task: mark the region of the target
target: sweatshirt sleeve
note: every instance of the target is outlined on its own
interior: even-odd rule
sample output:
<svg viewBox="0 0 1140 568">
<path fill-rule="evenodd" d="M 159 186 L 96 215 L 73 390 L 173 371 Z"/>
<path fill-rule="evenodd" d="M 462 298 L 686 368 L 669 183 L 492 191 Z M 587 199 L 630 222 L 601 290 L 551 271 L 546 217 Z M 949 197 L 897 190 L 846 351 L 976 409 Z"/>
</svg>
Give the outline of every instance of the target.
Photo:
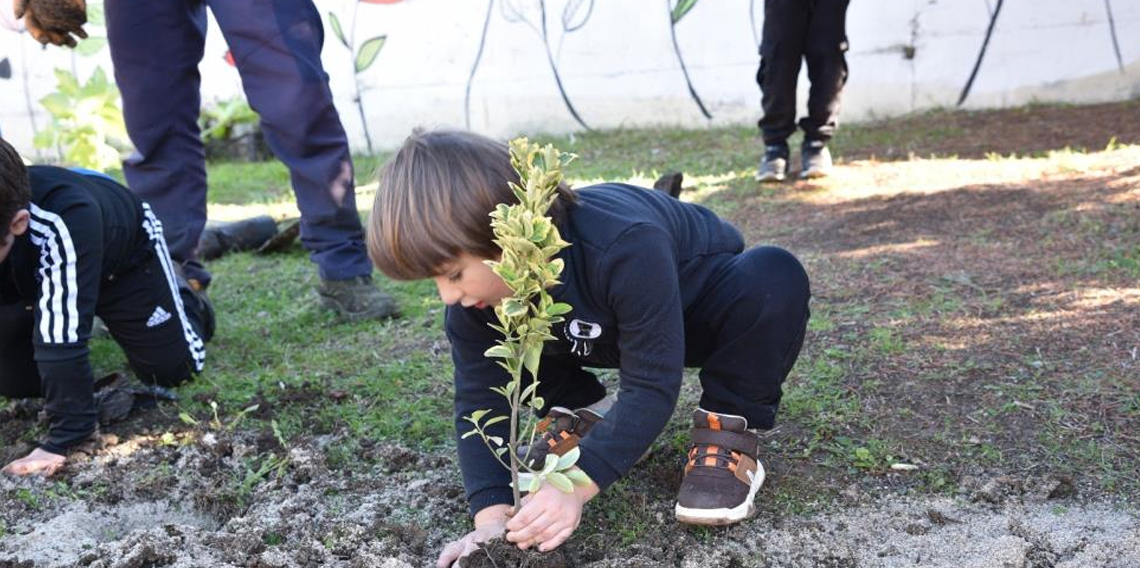
<svg viewBox="0 0 1140 568">
<path fill-rule="evenodd" d="M 35 326 L 32 334 L 36 361 L 42 380 L 46 411 L 50 420 L 48 439 L 40 445 L 44 450 L 63 455 L 80 443 L 95 430 L 97 417 L 93 396 L 93 377 L 89 359 L 88 343 L 99 289 L 103 254 L 102 219 L 97 205 L 90 201 L 77 200 L 49 211 L 32 204 L 30 230 L 32 243 L 39 248 L 37 300 L 34 307 Z"/>
<path fill-rule="evenodd" d="M 498 461 L 479 436 L 461 437 L 473 429 L 472 424 L 462 418 L 480 410 L 490 410 L 486 418 L 494 416 L 510 416 L 510 408 L 505 398 L 490 388 L 506 385 L 510 375 L 492 359 L 483 356 L 484 352 L 495 344 L 500 335 L 488 325 L 492 321 L 486 317 L 492 311 L 450 306 L 446 310 L 445 325 L 455 368 L 455 422 L 459 460 L 471 515 L 490 505 L 513 503 L 513 494 L 510 484 L 510 474 Z M 489 435 L 509 438 L 509 421 L 501 421 L 487 429 Z"/>
<path fill-rule="evenodd" d="M 577 465 L 603 490 L 626 473 L 645 452 L 664 428 L 673 413 L 681 385 L 684 362 L 683 310 L 673 240 L 663 229 L 649 225 L 635 225 L 619 238 L 607 253 L 594 277 L 603 280 L 591 283 L 605 291 L 605 297 L 616 318 L 619 336 L 618 347 L 620 352 L 619 389 L 616 403 L 580 444 L 581 454 Z"/>
</svg>

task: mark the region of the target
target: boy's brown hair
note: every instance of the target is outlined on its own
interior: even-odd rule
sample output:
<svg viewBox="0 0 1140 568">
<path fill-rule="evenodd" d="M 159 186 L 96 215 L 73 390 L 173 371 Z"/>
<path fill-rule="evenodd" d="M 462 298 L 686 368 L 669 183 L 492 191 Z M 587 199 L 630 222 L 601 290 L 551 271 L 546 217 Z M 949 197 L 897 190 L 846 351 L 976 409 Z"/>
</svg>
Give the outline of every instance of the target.
<svg viewBox="0 0 1140 568">
<path fill-rule="evenodd" d="M 441 273 L 443 265 L 464 253 L 484 258 L 496 258 L 502 253 L 494 243 L 489 215 L 498 204 L 518 202 L 507 183 L 519 183 L 518 174 L 511 168 L 508 145 L 477 134 L 460 131 L 415 131 L 379 171 L 379 185 L 368 224 L 367 246 L 370 258 L 378 269 L 392 279 L 411 280 L 433 277 Z M 548 214 L 558 223 L 577 199 L 569 187 L 563 184 Z"/>
<path fill-rule="evenodd" d="M 28 207 L 31 197 L 30 182 L 27 170 L 21 158 L 15 149 L 7 142 L 0 137 L 0 241 L 8 236 L 8 228 L 17 212 Z"/>
</svg>

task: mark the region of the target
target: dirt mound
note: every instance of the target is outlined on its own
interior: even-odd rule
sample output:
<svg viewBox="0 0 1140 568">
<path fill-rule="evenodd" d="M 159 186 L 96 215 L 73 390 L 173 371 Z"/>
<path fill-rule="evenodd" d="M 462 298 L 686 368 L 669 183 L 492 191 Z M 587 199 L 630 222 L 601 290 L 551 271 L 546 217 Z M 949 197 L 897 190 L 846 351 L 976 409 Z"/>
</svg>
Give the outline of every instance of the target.
<svg viewBox="0 0 1140 568">
<path fill-rule="evenodd" d="M 313 439 L 275 453 L 257 453 L 258 433 L 189 432 L 174 440 L 137 438 L 109 445 L 57 481 L 0 479 L 6 506 L 0 514 L 6 534 L 0 541 L 0 567 L 70 567 L 115 568 L 229 566 L 264 568 L 402 568 L 432 565 L 442 545 L 469 530 L 457 469 L 446 457 L 394 445 L 378 445 L 370 451 L 393 458 L 356 471 L 333 471 L 325 467 L 323 449 L 331 443 L 329 438 Z M 829 512 L 806 515 L 784 515 L 763 509 L 758 517 L 735 527 L 707 530 L 677 525 L 668 513 L 672 496 L 662 495 L 631 515 L 630 523 L 648 523 L 642 537 L 627 543 L 620 534 L 582 530 L 554 555 L 529 555 L 505 563 L 499 550 L 494 565 L 599 568 L 641 566 L 902 567 L 988 568 L 994 566 L 1140 568 L 1140 520 L 1135 511 L 1105 503 L 1083 503 L 1064 489 L 1064 478 L 1018 479 L 1007 476 L 963 480 L 962 499 L 899 498 L 852 493 Z"/>
</svg>

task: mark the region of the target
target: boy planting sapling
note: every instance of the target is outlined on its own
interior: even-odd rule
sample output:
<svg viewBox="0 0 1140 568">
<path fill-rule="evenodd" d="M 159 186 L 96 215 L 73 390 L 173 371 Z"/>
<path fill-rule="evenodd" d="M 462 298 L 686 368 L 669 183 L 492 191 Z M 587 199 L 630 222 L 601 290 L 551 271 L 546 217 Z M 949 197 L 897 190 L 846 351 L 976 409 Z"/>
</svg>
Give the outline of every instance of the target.
<svg viewBox="0 0 1140 568">
<path fill-rule="evenodd" d="M 513 515 L 511 476 L 485 442 L 488 438 L 510 438 L 510 421 L 485 422 L 475 436 L 470 418 L 476 413 L 510 416 L 510 404 L 498 391 L 512 378 L 500 359 L 484 355 L 504 340 L 502 321 L 494 308 L 516 293 L 492 267 L 505 256 L 495 239 L 489 216 L 499 205 L 520 201 L 510 185 L 520 183 L 507 146 L 470 132 L 439 131 L 413 134 L 383 168 L 370 222 L 368 244 L 373 263 L 388 276 L 402 280 L 433 278 L 447 307 L 445 321 L 455 367 L 455 408 L 460 463 L 475 530 L 444 549 L 437 565 L 450 566 L 482 541 L 501 536 L 523 548 L 553 549 L 565 541 L 578 526 L 584 504 L 629 471 L 662 431 L 675 409 L 684 367 L 699 367 L 703 394 L 693 416 L 692 440 L 675 509 L 679 521 L 700 524 L 731 524 L 753 513 L 753 499 L 764 478 L 756 429 L 773 428 L 783 382 L 800 352 L 808 318 L 809 282 L 801 264 L 789 253 L 776 247 L 745 248 L 740 232 L 703 207 L 678 201 L 665 193 L 617 183 L 600 184 L 575 191 L 559 184 L 547 212 L 562 239 L 573 245 L 555 252 L 562 274 L 548 290 L 551 302 L 573 306 L 549 331 L 552 339 L 541 349 L 536 403 L 544 430 L 532 446 L 517 453 L 540 470 L 548 454 L 578 453 L 576 464 L 564 472 L 578 482 L 569 488 L 546 482 L 529 493 Z M 620 369 L 616 401 L 586 367 Z"/>
</svg>

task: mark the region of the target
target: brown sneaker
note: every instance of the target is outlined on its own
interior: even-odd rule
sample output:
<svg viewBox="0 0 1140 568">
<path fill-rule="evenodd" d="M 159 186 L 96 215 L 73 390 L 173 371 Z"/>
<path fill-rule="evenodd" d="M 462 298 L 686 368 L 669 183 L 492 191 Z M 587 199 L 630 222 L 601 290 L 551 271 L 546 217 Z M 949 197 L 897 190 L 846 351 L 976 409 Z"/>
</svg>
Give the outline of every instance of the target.
<svg viewBox="0 0 1140 568">
<path fill-rule="evenodd" d="M 699 408 L 693 414 L 692 442 L 674 514 L 680 522 L 705 525 L 727 525 L 746 519 L 754 513 L 753 499 L 764 481 L 765 471 L 756 458 L 759 448 L 759 439 L 756 434 L 747 430 L 747 419 L 736 415 L 711 413 Z"/>
<path fill-rule="evenodd" d="M 374 284 L 370 276 L 360 276 L 345 280 L 322 280 L 317 291 L 321 307 L 336 313 L 342 321 L 359 321 L 369 319 L 382 319 L 398 315 L 399 310 L 394 298 L 378 289 Z"/>
<path fill-rule="evenodd" d="M 594 425 L 602 419 L 601 415 L 588 408 L 582 408 L 572 411 L 564 407 L 554 406 L 537 426 L 537 431 L 542 434 L 532 447 L 524 444 L 518 448 L 518 456 L 533 467 L 541 467 L 545 462 L 546 456 L 551 453 L 561 456 L 577 446 L 579 441 L 585 436 Z"/>
</svg>

